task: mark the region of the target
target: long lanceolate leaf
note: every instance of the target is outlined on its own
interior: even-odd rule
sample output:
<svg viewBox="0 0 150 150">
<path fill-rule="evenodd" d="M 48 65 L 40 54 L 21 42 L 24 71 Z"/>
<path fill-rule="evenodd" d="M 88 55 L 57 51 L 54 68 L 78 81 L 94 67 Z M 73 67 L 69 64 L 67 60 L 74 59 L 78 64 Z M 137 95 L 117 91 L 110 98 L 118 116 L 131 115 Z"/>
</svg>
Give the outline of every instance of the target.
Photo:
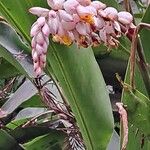
<svg viewBox="0 0 150 150">
<path fill-rule="evenodd" d="M 113 120 L 109 97 L 106 91 L 105 84 L 101 73 L 94 57 L 92 49 L 88 48 L 89 49 L 78 49 L 74 46 L 70 47 L 66 47 L 61 45 L 55 44 L 51 42 L 50 49 L 49 47 L 48 62 L 51 67 L 52 67 L 54 74 L 61 86 L 74 113 L 81 131 L 87 149 L 92 150 L 105 150 L 112 134 L 113 128 Z M 23 16 L 22 14 L 28 14 L 27 10 L 31 7 L 30 3 L 37 7 L 36 0 L 26 1 L 19 1 L 15 0 L 17 5 L 13 5 L 14 1 L 10 1 L 8 4 L 8 0 L 4 0 L 0 3 L 3 4 L 3 8 L 2 12 L 9 21 L 11 23 L 16 27 L 18 32 L 24 32 L 20 35 L 24 35 L 24 38 L 26 38 L 26 41 L 30 41 L 27 35 L 29 35 L 29 29 L 30 27 L 28 23 L 32 20 L 31 16 L 27 15 Z M 42 6 L 43 1 L 38 1 L 39 6 Z M 17 12 L 10 10 L 14 10 L 18 8 L 18 6 L 23 9 L 18 9 Z M 47 68 L 51 73 L 51 68 L 47 67 Z M 19 18 L 16 22 L 16 18 Z M 28 28 L 25 27 L 28 26 Z"/>
<path fill-rule="evenodd" d="M 69 102 L 78 122 L 84 137 L 88 149 L 105 149 L 113 128 L 112 117 L 110 106 L 109 98 L 106 92 L 105 84 L 104 83 L 103 78 L 94 57 L 93 53 L 91 49 L 78 49 L 74 47 L 69 48 L 65 47 L 63 49 L 61 45 L 53 45 L 51 51 L 48 56 L 49 61 L 52 65 L 54 72 L 59 80 L 62 87 L 67 97 Z"/>
</svg>

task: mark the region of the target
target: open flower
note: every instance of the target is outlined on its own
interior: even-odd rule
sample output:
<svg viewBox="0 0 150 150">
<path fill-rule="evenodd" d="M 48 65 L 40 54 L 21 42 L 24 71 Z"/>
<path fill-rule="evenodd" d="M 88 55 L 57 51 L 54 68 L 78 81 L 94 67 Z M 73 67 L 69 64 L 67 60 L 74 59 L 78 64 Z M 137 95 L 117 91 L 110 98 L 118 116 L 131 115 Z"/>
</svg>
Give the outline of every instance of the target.
<svg viewBox="0 0 150 150">
<path fill-rule="evenodd" d="M 81 5 L 80 4 L 77 8 L 77 12 L 79 16 L 81 19 L 82 20 L 90 24 L 94 24 L 94 17 L 93 19 L 94 15 L 97 15 L 97 12 L 95 8 L 91 6 L 87 6 L 85 7 Z"/>
</svg>

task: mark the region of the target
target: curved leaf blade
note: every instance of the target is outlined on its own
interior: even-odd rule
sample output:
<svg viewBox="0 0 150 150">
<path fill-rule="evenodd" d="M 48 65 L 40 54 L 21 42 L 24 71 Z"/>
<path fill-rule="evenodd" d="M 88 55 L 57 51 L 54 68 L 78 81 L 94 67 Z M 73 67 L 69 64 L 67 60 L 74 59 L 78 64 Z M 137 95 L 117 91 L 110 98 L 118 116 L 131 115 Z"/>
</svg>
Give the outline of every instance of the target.
<svg viewBox="0 0 150 150">
<path fill-rule="evenodd" d="M 108 143 L 110 139 L 113 129 L 113 121 L 112 112 L 109 99 L 108 93 L 106 91 L 106 87 L 102 75 L 94 57 L 92 49 L 88 48 L 89 49 L 78 49 L 74 46 L 70 47 L 66 47 L 58 44 L 51 43 L 50 51 L 48 56 L 48 60 L 53 70 L 65 93 L 73 111 L 75 115 L 80 128 L 87 147 L 87 149 L 95 150 L 100 149 L 106 149 Z"/>
</svg>

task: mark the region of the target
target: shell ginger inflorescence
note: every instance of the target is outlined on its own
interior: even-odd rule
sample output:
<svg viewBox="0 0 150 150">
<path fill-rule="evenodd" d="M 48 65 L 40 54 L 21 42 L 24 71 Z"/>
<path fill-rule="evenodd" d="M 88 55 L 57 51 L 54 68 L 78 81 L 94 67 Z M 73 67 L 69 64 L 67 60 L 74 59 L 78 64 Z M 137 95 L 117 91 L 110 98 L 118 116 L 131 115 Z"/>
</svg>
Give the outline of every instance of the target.
<svg viewBox="0 0 150 150">
<path fill-rule="evenodd" d="M 34 69 L 36 76 L 41 75 L 42 71 L 46 64 L 46 56 L 47 50 L 49 43 L 49 36 L 52 36 L 52 40 L 68 46 L 74 43 L 76 43 L 78 47 L 82 47 L 86 48 L 90 46 L 97 46 L 102 43 L 108 47 L 117 47 L 119 42 L 118 39 L 121 35 L 121 27 L 123 26 L 126 30 L 126 32 L 134 26 L 132 22 L 133 18 L 131 14 L 125 11 L 119 12 L 113 7 L 108 7 L 103 3 L 99 1 L 83 0 L 47 0 L 47 2 L 50 7 L 50 9 L 43 8 L 39 7 L 34 7 L 29 9 L 29 12 L 33 14 L 38 16 L 37 21 L 32 25 L 31 30 L 32 44 L 31 42 L 32 48 L 32 55 L 34 63 Z"/>
</svg>

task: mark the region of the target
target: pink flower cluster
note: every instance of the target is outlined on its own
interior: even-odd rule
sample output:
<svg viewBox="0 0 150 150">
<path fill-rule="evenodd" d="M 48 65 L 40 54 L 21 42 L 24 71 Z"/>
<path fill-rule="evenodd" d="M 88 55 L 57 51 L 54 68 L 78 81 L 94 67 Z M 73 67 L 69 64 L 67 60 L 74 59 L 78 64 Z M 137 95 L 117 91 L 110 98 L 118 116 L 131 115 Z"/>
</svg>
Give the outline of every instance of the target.
<svg viewBox="0 0 150 150">
<path fill-rule="evenodd" d="M 133 18 L 131 14 L 125 11 L 119 12 L 113 7 L 108 7 L 103 3 L 99 1 L 83 0 L 47 0 L 48 5 L 50 6 L 51 10 L 44 8 L 38 7 L 34 7 L 29 10 L 29 12 L 39 17 L 36 22 L 32 25 L 31 30 L 32 44 L 32 55 L 34 63 L 34 70 L 37 76 L 39 76 L 45 66 L 46 62 L 46 56 L 47 50 L 49 43 L 49 37 L 51 34 L 53 42 L 59 42 L 60 44 L 64 44 L 68 46 L 72 44 L 72 43 L 76 43 L 78 47 L 82 46 L 82 47 L 86 48 L 90 46 L 97 46 L 102 43 L 109 47 L 114 47 L 118 46 L 118 39 L 121 35 L 121 25 L 128 29 L 133 26 L 132 22 Z"/>
</svg>

